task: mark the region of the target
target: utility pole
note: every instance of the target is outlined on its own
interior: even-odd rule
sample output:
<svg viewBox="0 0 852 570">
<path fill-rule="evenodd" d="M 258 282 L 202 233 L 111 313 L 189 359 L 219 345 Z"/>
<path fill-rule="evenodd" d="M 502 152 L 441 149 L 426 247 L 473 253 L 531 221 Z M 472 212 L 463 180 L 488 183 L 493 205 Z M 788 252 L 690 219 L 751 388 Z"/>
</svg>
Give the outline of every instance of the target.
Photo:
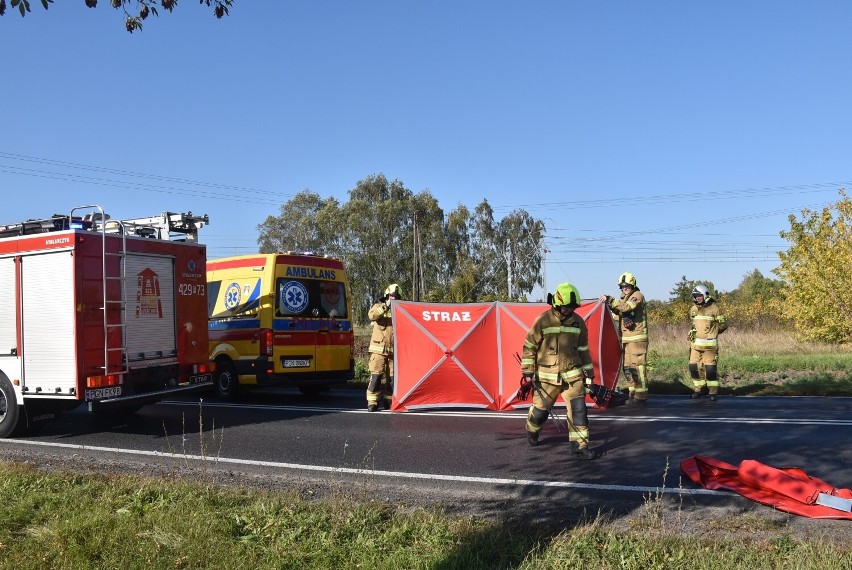
<svg viewBox="0 0 852 570">
<path fill-rule="evenodd" d="M 513 299 L 513 288 L 512 283 L 513 279 L 512 272 L 512 266 L 513 262 L 512 257 L 510 244 L 510 240 L 507 239 L 506 244 L 507 275 L 508 281 L 508 296 L 510 300 Z"/>
<path fill-rule="evenodd" d="M 416 209 L 413 216 L 413 261 L 412 268 L 413 272 L 412 279 L 412 300 L 420 302 L 423 286 L 422 255 L 421 250 L 419 233 L 418 218 Z"/>
<path fill-rule="evenodd" d="M 546 273 L 546 256 L 549 251 L 546 247 L 544 234 L 542 234 L 541 242 L 542 262 L 542 286 L 544 291 L 545 299 L 548 291 L 547 286 L 548 288 Z"/>
</svg>

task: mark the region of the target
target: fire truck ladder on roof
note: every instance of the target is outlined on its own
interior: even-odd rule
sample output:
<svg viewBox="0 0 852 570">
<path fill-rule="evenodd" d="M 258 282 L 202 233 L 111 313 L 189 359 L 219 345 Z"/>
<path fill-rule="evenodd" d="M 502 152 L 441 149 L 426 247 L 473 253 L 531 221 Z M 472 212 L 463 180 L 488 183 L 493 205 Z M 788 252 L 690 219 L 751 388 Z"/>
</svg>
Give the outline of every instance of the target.
<svg viewBox="0 0 852 570">
<path fill-rule="evenodd" d="M 69 220 L 75 220 L 75 212 L 82 210 L 97 210 L 82 217 L 84 223 L 83 227 L 89 227 L 98 231 L 101 235 L 101 246 L 102 282 L 103 302 L 100 308 L 103 314 L 103 321 L 104 375 L 126 373 L 128 360 L 126 349 L 127 344 L 126 333 L 127 323 L 126 232 L 121 221 L 111 221 L 100 206 L 96 205 L 75 207 L 71 211 Z M 118 232 L 121 236 L 121 246 L 117 252 L 108 252 L 106 234 Z M 109 331 L 118 328 L 121 335 L 121 342 L 119 347 L 110 347 L 109 338 Z M 108 274 L 108 267 L 113 266 L 107 262 L 110 257 L 118 258 L 118 274 Z M 121 352 L 120 367 L 110 367 L 110 355 L 114 352 Z M 110 308 L 118 307 L 120 318 L 118 323 L 111 323 L 109 318 Z M 119 298 L 110 298 L 110 289 L 107 285 L 112 282 L 118 282 Z"/>
</svg>

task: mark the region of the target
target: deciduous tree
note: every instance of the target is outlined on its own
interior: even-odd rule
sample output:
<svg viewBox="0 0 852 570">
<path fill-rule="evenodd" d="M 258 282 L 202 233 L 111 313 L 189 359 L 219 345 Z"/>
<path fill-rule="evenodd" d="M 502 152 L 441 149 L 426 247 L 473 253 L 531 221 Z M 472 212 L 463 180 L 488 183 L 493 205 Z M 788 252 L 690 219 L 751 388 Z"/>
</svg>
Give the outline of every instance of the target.
<svg viewBox="0 0 852 570">
<path fill-rule="evenodd" d="M 279 216 L 269 216 L 258 226 L 259 236 L 257 241 L 260 252 L 267 253 L 279 251 L 293 251 L 304 252 L 308 251 L 339 256 L 343 253 L 336 237 L 341 234 L 342 226 L 335 227 L 335 221 L 340 217 L 338 200 L 332 198 L 322 199 L 317 193 L 306 190 L 299 193 L 292 199 L 281 205 Z"/>
<path fill-rule="evenodd" d="M 439 302 L 469 302 L 508 299 L 507 259 L 512 261 L 513 299 L 523 299 L 541 280 L 541 242 L 544 224 L 521 210 L 513 212 L 498 222 L 494 220 L 493 211 L 487 201 L 480 203 L 473 214 L 462 204 L 445 217 L 436 199 L 426 190 L 414 194 L 399 180 L 389 181 L 382 173 L 360 180 L 349 192 L 349 201 L 341 205 L 334 198 L 324 199 L 307 189 L 282 205 L 278 216 L 270 216 L 258 226 L 260 251 L 307 250 L 331 254 L 343 260 L 350 277 L 355 321 L 365 322 L 368 309 L 390 283 L 400 283 L 405 298 Z"/>
<path fill-rule="evenodd" d="M 789 215 L 790 229 L 779 234 L 792 244 L 786 252 L 779 252 L 781 264 L 774 272 L 789 284 L 787 301 L 784 305 L 784 310 L 801 336 L 808 339 L 840 343 L 852 340 L 852 297 L 849 293 L 850 280 L 852 276 L 852 204 L 844 189 L 839 189 L 840 200 L 818 212 L 806 209 L 801 212 L 801 217 Z"/>
</svg>

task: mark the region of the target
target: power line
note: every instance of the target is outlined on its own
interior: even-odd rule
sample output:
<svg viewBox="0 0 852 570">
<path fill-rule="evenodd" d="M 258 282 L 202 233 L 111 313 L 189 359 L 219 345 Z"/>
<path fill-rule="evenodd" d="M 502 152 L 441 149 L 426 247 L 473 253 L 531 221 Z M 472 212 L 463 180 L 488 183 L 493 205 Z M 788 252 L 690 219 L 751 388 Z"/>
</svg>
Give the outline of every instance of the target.
<svg viewBox="0 0 852 570">
<path fill-rule="evenodd" d="M 560 209 L 569 208 L 573 210 L 620 206 L 650 205 L 664 203 L 670 203 L 700 200 L 728 200 L 732 199 L 797 194 L 813 194 L 814 190 L 822 191 L 837 190 L 842 187 L 850 185 L 852 181 L 841 181 L 796 185 L 790 185 L 770 187 L 745 189 L 679 193 L 586 200 L 573 200 L 569 202 L 555 202 L 498 206 L 491 206 L 494 211 L 521 208 L 528 210 L 543 209 Z"/>
<path fill-rule="evenodd" d="M 192 190 L 127 181 L 89 177 L 67 173 L 54 173 L 0 165 L 0 172 L 33 177 L 102 186 L 121 189 L 141 190 L 168 194 L 183 195 L 204 198 L 234 201 L 236 197 L 232 194 L 228 195 L 201 190 Z M 248 197 L 239 195 L 240 202 L 269 205 L 280 205 L 281 202 L 271 200 Z"/>
<path fill-rule="evenodd" d="M 79 170 L 83 170 L 141 178 L 145 178 L 160 181 L 212 188 L 231 190 L 247 193 L 274 196 L 287 196 L 280 193 L 266 190 L 260 190 L 252 188 L 215 183 L 143 173 L 138 172 L 57 160 L 10 153 L 0 151 L 0 158 L 29 162 Z M 30 170 L 34 172 L 46 172 L 50 174 L 56 174 L 51 172 L 20 168 L 23 170 Z"/>
</svg>

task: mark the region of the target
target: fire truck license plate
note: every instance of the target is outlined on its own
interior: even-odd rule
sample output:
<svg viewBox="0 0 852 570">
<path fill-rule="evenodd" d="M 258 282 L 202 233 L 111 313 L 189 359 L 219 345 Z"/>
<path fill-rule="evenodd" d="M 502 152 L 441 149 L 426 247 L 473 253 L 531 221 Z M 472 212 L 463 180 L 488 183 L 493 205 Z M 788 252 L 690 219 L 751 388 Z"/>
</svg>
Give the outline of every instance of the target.
<svg viewBox="0 0 852 570">
<path fill-rule="evenodd" d="M 119 386 L 114 387 L 109 387 L 93 389 L 89 389 L 85 391 L 86 400 L 95 400 L 108 398 L 121 395 L 123 389 Z"/>
<path fill-rule="evenodd" d="M 201 375 L 193 375 L 189 377 L 190 384 L 196 384 L 208 382 L 212 381 L 212 374 L 203 374 Z"/>
<path fill-rule="evenodd" d="M 283 362 L 283 367 L 287 368 L 294 367 L 310 367 L 310 361 L 306 359 L 285 359 Z"/>
</svg>

